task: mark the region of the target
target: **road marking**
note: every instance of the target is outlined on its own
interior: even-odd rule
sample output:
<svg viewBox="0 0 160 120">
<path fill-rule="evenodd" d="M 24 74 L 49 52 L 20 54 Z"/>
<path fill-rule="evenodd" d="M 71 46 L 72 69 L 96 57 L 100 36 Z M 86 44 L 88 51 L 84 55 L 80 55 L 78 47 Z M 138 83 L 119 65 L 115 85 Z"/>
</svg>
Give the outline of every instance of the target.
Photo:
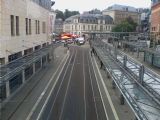
<svg viewBox="0 0 160 120">
<path fill-rule="evenodd" d="M 85 76 L 85 70 L 84 66 L 85 68 L 84 61 L 84 50 L 83 52 L 83 72 L 84 84 L 84 120 L 86 120 L 86 100 L 85 89 L 86 89 L 85 86 L 86 88 L 85 81 L 86 81 Z"/>
<path fill-rule="evenodd" d="M 66 102 L 66 98 L 67 96 L 70 83 L 72 74 L 73 73 L 73 69 L 75 64 L 75 62 L 77 55 L 77 50 L 75 56 L 75 57 L 72 68 L 71 69 L 71 73 L 69 77 L 69 82 L 68 80 L 67 88 L 65 94 L 64 101 L 63 102 L 61 111 L 59 119 L 60 120 L 62 119 L 63 112 L 64 110 L 64 106 Z"/>
<path fill-rule="evenodd" d="M 89 73 L 91 84 L 93 95 L 94 103 L 96 112 L 97 120 L 99 120 L 99 116 L 98 115 L 96 102 L 95 98 L 95 94 L 93 88 L 93 83 L 92 79 L 91 74 L 89 63 L 89 58 L 87 56 L 88 63 Z"/>
<path fill-rule="evenodd" d="M 104 102 L 100 88 L 98 81 L 98 79 L 97 75 L 95 71 L 95 66 L 94 68 L 93 62 L 91 56 L 90 57 L 91 61 L 93 68 L 93 69 L 95 76 L 98 87 L 99 92 L 101 97 L 102 102 L 105 113 L 107 120 L 109 120 L 109 119 L 106 108 Z"/>
<path fill-rule="evenodd" d="M 67 56 L 63 58 L 62 62 L 60 64 L 55 72 L 52 76 L 47 85 L 43 91 L 34 105 L 27 117 L 26 120 L 30 120 L 31 117 L 35 111 L 38 105 L 42 99 L 48 88 L 52 80 L 53 79 L 60 68 L 60 67 L 64 61 L 66 57 L 67 57 L 67 58 L 64 65 L 63 66 L 65 65 L 69 55 L 67 53 Z M 63 67 L 62 66 L 62 68 L 63 68 Z M 44 105 L 43 104 L 43 106 L 44 106 Z"/>
<path fill-rule="evenodd" d="M 61 82 L 57 92 L 54 100 L 50 111 L 49 112 L 48 116 L 46 120 L 48 120 L 50 116 L 52 110 L 57 99 L 58 95 L 59 92 L 62 86 L 62 84 L 66 75 L 68 68 L 70 64 L 69 63 L 70 63 L 72 58 L 74 55 L 72 55 L 69 60 L 67 67 L 64 74 Z M 59 79 L 59 78 L 58 77 L 58 79 Z"/>
<path fill-rule="evenodd" d="M 106 87 L 102 76 L 99 69 L 96 61 L 94 56 L 93 55 L 94 62 L 98 71 L 98 73 L 100 77 L 100 79 L 102 83 L 106 94 L 110 105 L 113 113 L 116 120 L 119 120 L 119 118 L 116 111 L 112 101 L 109 93 Z"/>
</svg>

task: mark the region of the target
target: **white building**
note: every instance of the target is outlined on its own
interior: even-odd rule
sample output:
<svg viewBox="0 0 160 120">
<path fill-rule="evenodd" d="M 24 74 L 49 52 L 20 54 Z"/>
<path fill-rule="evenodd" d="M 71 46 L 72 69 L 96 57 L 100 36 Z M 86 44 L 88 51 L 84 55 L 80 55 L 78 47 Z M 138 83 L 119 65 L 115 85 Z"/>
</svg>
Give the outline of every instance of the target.
<svg viewBox="0 0 160 120">
<path fill-rule="evenodd" d="M 53 33 L 54 31 L 55 26 L 56 14 L 54 11 L 51 11 L 50 14 L 50 23 L 49 27 L 50 29 L 49 33 Z"/>
<path fill-rule="evenodd" d="M 0 64 L 4 64 L 11 61 L 16 59 L 22 56 L 30 53 L 35 50 L 39 49 L 44 46 L 45 46 L 50 43 L 50 40 L 48 36 L 49 34 L 49 14 L 51 5 L 51 1 L 49 0 L 0 0 Z"/>
<path fill-rule="evenodd" d="M 80 15 L 76 15 L 69 18 L 65 20 L 63 28 L 64 32 L 76 34 L 82 36 L 84 32 L 111 32 L 112 29 L 114 25 L 113 23 L 113 19 L 109 16 L 108 15 L 94 14 L 82 14 Z"/>
<path fill-rule="evenodd" d="M 61 19 L 56 19 L 55 21 L 54 28 L 54 32 L 57 34 L 61 34 L 63 31 L 63 20 Z"/>
</svg>

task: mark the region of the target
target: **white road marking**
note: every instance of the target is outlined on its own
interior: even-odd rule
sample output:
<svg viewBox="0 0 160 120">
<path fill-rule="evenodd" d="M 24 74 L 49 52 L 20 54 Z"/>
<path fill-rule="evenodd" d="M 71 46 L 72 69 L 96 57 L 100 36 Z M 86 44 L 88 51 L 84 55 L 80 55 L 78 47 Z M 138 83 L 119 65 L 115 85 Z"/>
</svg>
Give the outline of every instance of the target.
<svg viewBox="0 0 160 120">
<path fill-rule="evenodd" d="M 119 120 L 119 118 L 116 111 L 112 101 L 109 93 L 107 89 L 102 76 L 99 69 L 96 61 L 94 55 L 93 58 L 97 69 L 98 71 L 98 73 L 100 77 L 100 79 L 102 83 L 107 97 L 110 105 L 113 113 L 116 120 Z"/>
<path fill-rule="evenodd" d="M 93 64 L 92 58 L 90 58 L 91 60 L 91 64 L 92 62 L 93 69 L 95 76 L 98 87 L 99 92 L 101 97 L 102 102 L 105 113 L 107 120 L 109 120 L 109 119 L 106 108 L 104 102 L 100 88 L 98 81 L 98 79 L 97 75 L 95 71 L 95 68 Z M 93 55 L 92 54 L 92 56 L 93 56 Z"/>
<path fill-rule="evenodd" d="M 89 64 L 89 58 L 87 56 L 88 63 L 89 73 L 91 84 L 93 96 L 95 108 L 96 112 L 97 120 L 99 120 L 99 116 L 98 115 L 96 102 L 95 98 L 95 94 L 93 88 L 93 83 L 91 75 L 91 72 Z"/>
<path fill-rule="evenodd" d="M 71 60 L 74 55 L 71 56 L 66 69 L 61 82 L 57 92 L 54 100 L 50 111 L 49 112 L 48 116 L 46 120 L 48 120 L 50 116 L 50 115 L 55 103 L 58 96 L 58 94 L 61 88 L 62 88 L 62 84 L 66 75 L 69 65 L 72 65 L 70 64 L 69 64 Z M 59 79 L 59 78 L 58 77 L 58 79 Z"/>
<path fill-rule="evenodd" d="M 64 62 L 66 63 L 67 60 L 69 55 L 67 53 L 67 56 L 63 58 L 62 62 L 60 64 L 55 72 L 52 76 L 47 85 L 43 91 L 34 105 L 27 117 L 26 120 L 30 120 L 30 119 L 32 115 L 35 111 L 38 105 L 42 99 L 48 88 L 52 80 L 53 79 L 60 68 L 60 67 L 63 63 L 66 57 L 67 57 L 66 61 Z M 66 64 L 64 64 L 64 65 L 65 65 Z M 63 70 L 63 67 L 62 68 Z M 44 105 L 43 104 L 43 106 L 44 106 Z"/>
<path fill-rule="evenodd" d="M 64 110 L 64 106 L 66 102 L 66 98 L 67 96 L 70 83 L 72 74 L 73 73 L 73 69 L 75 64 L 75 62 L 77 55 L 77 50 L 76 53 L 75 58 L 73 64 L 73 65 L 71 69 L 71 73 L 69 77 L 69 82 L 68 80 L 67 88 L 65 94 L 64 101 L 63 102 L 61 111 L 59 119 L 60 120 L 62 119 L 63 112 Z"/>
<path fill-rule="evenodd" d="M 85 76 L 85 71 L 84 58 L 84 50 L 83 52 L 83 72 L 84 84 L 84 120 L 86 120 L 86 96 L 85 92 L 86 91 L 85 88 L 86 90 L 85 86 L 86 88 L 85 81 L 86 81 Z"/>
</svg>

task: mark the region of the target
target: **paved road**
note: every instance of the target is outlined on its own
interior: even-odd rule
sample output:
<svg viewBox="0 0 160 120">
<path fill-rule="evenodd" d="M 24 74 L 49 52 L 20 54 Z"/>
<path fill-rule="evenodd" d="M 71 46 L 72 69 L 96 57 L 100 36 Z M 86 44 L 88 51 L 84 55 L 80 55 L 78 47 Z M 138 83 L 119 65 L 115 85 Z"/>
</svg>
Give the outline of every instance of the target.
<svg viewBox="0 0 160 120">
<path fill-rule="evenodd" d="M 89 49 L 84 47 L 82 47 L 74 46 L 70 47 L 70 55 L 66 65 L 65 66 L 54 89 L 49 100 L 45 109 L 40 119 L 43 120 L 106 120 L 106 117 L 102 102 L 98 88 L 92 65 L 89 56 Z"/>
</svg>

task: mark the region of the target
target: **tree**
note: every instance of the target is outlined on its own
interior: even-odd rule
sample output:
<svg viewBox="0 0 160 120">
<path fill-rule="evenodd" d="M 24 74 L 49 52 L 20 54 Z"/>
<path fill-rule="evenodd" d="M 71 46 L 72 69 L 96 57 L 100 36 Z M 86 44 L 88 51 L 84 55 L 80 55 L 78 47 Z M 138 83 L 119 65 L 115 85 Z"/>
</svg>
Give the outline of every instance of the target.
<svg viewBox="0 0 160 120">
<path fill-rule="evenodd" d="M 56 14 L 56 19 L 61 18 L 64 22 L 65 18 L 63 12 L 59 10 L 55 10 Z"/>
<path fill-rule="evenodd" d="M 132 32 L 136 31 L 137 23 L 135 23 L 131 17 L 129 17 L 127 18 L 119 24 L 114 27 L 112 31 L 115 32 Z"/>
<path fill-rule="evenodd" d="M 64 13 L 65 19 L 66 19 L 74 15 L 81 14 L 77 11 L 69 11 L 67 8 Z"/>
<path fill-rule="evenodd" d="M 74 15 L 80 14 L 79 11 L 70 11 L 67 9 L 66 8 L 65 12 L 59 10 L 55 10 L 56 14 L 56 17 L 57 19 L 60 18 L 64 21 L 66 19 Z"/>
</svg>

